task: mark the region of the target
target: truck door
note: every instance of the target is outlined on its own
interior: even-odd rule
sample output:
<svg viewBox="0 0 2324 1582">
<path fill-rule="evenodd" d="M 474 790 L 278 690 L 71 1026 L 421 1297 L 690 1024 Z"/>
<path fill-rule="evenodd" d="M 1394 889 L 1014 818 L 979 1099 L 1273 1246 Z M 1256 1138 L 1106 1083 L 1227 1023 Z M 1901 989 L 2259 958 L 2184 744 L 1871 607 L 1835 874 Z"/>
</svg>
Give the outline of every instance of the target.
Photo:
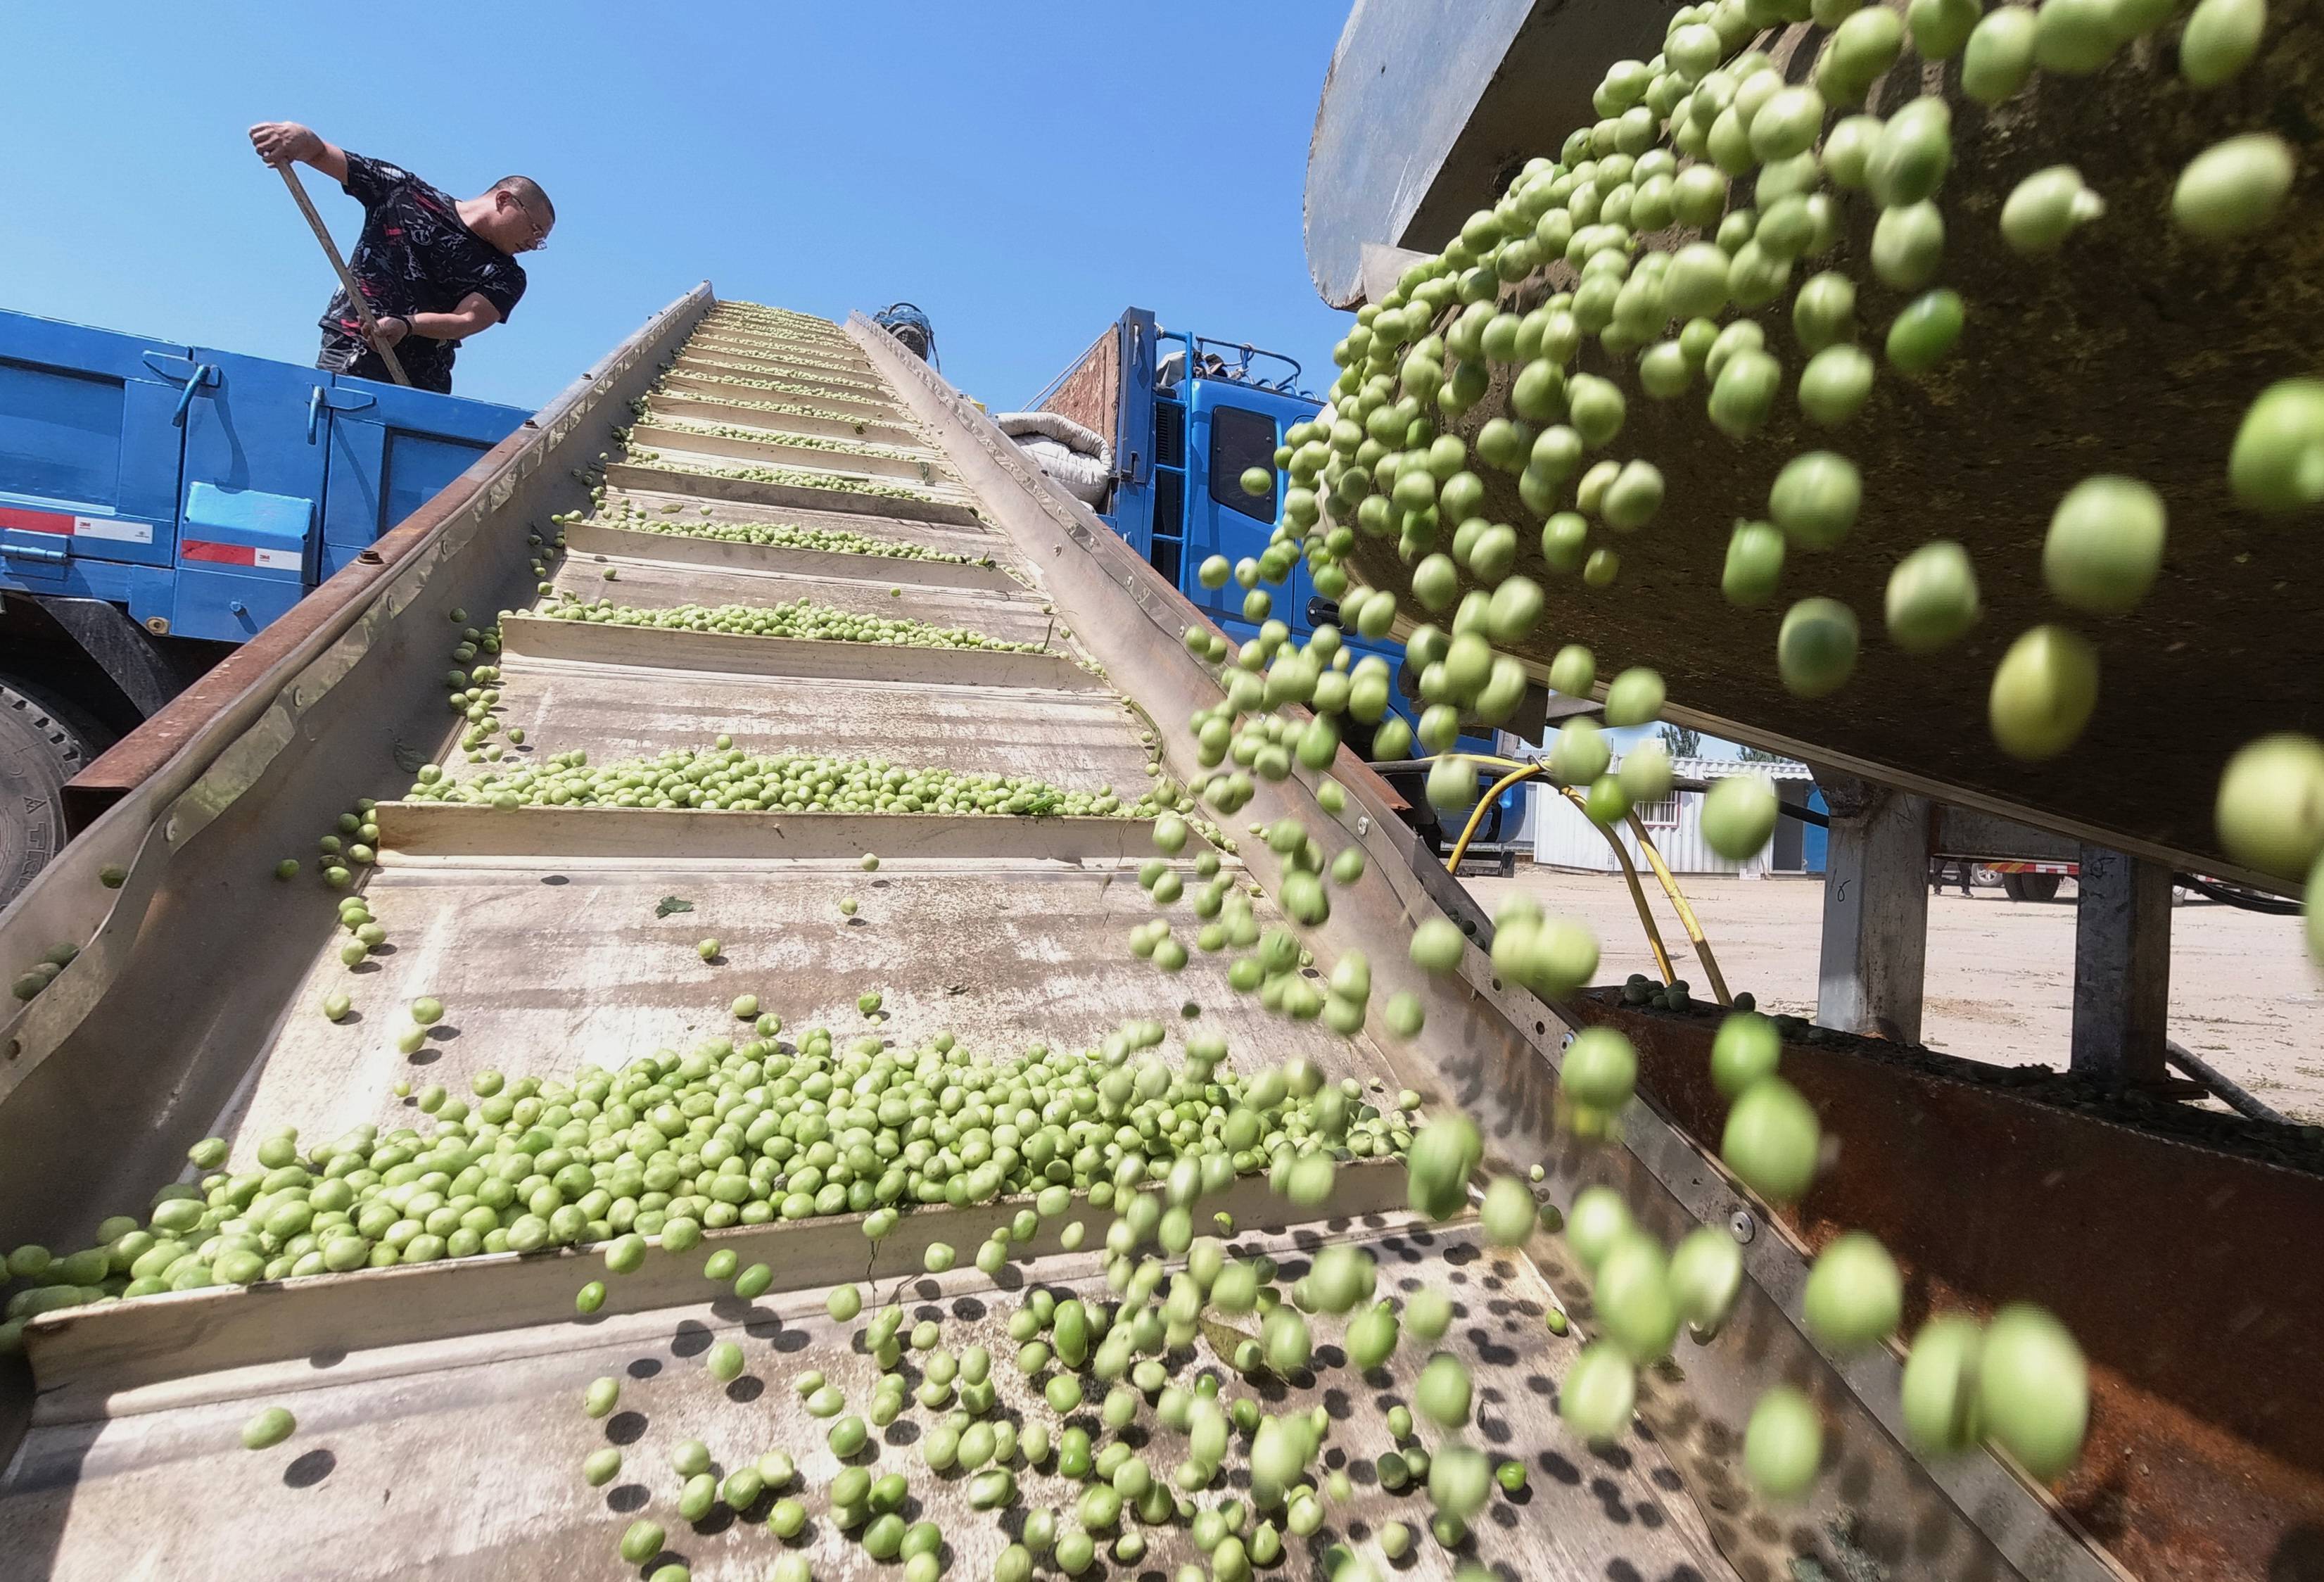
<svg viewBox="0 0 2324 1582">
<path fill-rule="evenodd" d="M 518 409 L 338 375 L 327 400 L 331 414 L 328 469 L 318 576 L 327 578 L 461 474 L 530 415 Z"/>
<path fill-rule="evenodd" d="M 245 641 L 295 604 L 314 581 L 316 530 L 327 475 L 329 373 L 196 347 L 194 358 L 218 370 L 217 383 L 198 391 L 186 413 L 183 504 L 170 631 L 176 635 L 237 643 Z"/>
<path fill-rule="evenodd" d="M 133 607 L 133 614 L 166 615 L 166 569 L 174 559 L 174 525 L 186 418 L 211 373 L 183 347 L 15 313 L 0 312 L 0 586 L 102 598 Z"/>
<path fill-rule="evenodd" d="M 1245 590 L 1233 581 L 1216 590 L 1202 588 L 1190 571 L 1213 553 L 1233 561 L 1259 556 L 1267 547 L 1279 504 L 1282 479 L 1275 474 L 1273 454 L 1279 442 L 1277 417 L 1226 383 L 1199 379 L 1193 382 L 1189 407 L 1190 437 L 1184 557 L 1190 572 L 1180 584 L 1224 628 L 1242 639 L 1257 629 L 1241 615 Z M 1308 629 L 1305 608 L 1314 591 L 1303 561 L 1284 586 L 1268 587 L 1273 598 L 1273 615 L 1301 634 Z M 1240 486 L 1241 473 L 1252 467 L 1264 467 L 1275 480 L 1275 486 L 1264 496 L 1250 496 Z"/>
</svg>

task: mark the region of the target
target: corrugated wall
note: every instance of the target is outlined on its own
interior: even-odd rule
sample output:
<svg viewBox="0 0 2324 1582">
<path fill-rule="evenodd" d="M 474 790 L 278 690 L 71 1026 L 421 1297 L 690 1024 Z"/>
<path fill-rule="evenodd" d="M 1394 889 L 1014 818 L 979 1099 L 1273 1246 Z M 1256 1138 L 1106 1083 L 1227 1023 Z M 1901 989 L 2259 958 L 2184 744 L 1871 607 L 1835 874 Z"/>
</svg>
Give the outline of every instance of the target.
<svg viewBox="0 0 2324 1582">
<path fill-rule="evenodd" d="M 1619 866 L 1603 833 L 1554 788 L 1533 782 L 1527 788 L 1532 806 L 1528 822 L 1533 833 L 1534 861 L 1538 865 L 1617 873 Z M 1679 791 L 1677 825 L 1648 827 L 1656 848 L 1674 874 L 1734 874 L 1767 871 L 1773 842 L 1747 864 L 1718 856 L 1703 838 L 1700 826 L 1702 794 Z M 1633 860 L 1645 871 L 1635 837 L 1626 826 L 1614 832 Z"/>
</svg>

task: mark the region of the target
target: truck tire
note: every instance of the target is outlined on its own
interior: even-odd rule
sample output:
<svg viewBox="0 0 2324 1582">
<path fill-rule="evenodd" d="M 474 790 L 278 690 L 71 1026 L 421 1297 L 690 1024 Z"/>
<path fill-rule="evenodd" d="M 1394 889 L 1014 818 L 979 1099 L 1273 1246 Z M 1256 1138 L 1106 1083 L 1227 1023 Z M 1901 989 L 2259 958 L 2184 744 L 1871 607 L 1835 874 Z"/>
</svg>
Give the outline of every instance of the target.
<svg viewBox="0 0 2324 1582">
<path fill-rule="evenodd" d="M 64 783 L 78 772 L 92 754 L 83 735 L 20 684 L 0 678 L 0 907 L 10 902 L 56 854 L 68 837 L 60 795 Z"/>
<path fill-rule="evenodd" d="M 2002 875 L 2005 891 L 2012 901 L 2044 903 L 2054 901 L 2061 887 L 2061 876 L 2054 874 L 2025 873 L 2011 873 Z"/>
</svg>

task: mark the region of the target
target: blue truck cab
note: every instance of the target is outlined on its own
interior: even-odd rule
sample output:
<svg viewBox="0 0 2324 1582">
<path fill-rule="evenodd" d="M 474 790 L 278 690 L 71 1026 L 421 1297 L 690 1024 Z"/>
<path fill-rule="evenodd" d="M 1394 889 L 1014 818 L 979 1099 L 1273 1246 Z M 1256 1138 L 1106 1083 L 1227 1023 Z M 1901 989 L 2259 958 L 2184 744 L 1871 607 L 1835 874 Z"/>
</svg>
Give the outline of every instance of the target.
<svg viewBox="0 0 2324 1582">
<path fill-rule="evenodd" d="M 280 615 L 462 472 L 531 414 L 513 408 L 352 378 L 308 367 L 0 310 L 0 904 L 51 856 L 66 834 L 57 790 L 84 763 Z"/>
<path fill-rule="evenodd" d="M 1259 625 L 1243 615 L 1245 590 L 1232 579 L 1215 590 L 1202 585 L 1198 568 L 1213 554 L 1233 562 L 1257 558 L 1268 548 L 1289 480 L 1274 461 L 1291 427 L 1316 416 L 1322 400 L 1300 387 L 1301 365 L 1284 355 L 1160 328 L 1151 311 L 1131 308 L 1028 406 L 1071 419 L 1110 444 L 1111 480 L 1094 508 L 1108 523 L 1236 643 L 1255 638 Z M 1338 624 L 1338 606 L 1317 593 L 1303 561 L 1285 585 L 1270 587 L 1271 615 L 1304 643 L 1318 624 Z M 1412 720 L 1417 710 L 1401 643 L 1342 633 L 1354 655 L 1379 654 L 1400 675 L 1391 706 Z M 1420 791 L 1421 772 L 1388 771 L 1387 777 L 1410 805 L 1409 817 L 1433 839 L 1439 832 Z M 1521 801 L 1506 792 L 1483 839 L 1494 841 L 1503 821 L 1515 822 Z M 1275 486 L 1262 496 L 1244 491 L 1241 475 L 1254 467 L 1272 473 Z M 1489 754 L 1490 740 L 1463 736 L 1463 750 Z"/>
</svg>

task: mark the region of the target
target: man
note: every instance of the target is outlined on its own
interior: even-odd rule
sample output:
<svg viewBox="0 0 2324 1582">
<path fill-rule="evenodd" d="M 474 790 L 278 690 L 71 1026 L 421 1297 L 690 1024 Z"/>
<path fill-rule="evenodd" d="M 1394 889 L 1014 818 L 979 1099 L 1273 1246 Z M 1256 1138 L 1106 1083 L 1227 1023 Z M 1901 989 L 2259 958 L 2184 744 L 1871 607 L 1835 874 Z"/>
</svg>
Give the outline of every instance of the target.
<svg viewBox="0 0 2324 1582">
<path fill-rule="evenodd" d="M 556 213 L 538 183 L 524 176 L 505 177 L 476 198 L 458 200 L 394 165 L 346 152 L 296 122 L 262 123 L 249 131 L 255 150 L 267 163 L 305 162 L 331 178 L 365 208 L 363 232 L 347 263 L 378 322 L 378 344 L 393 348 L 414 386 L 448 394 L 457 343 L 507 319 L 527 287 L 526 276 L 513 255 L 545 246 Z M 324 338 L 316 366 L 384 382 L 392 378 L 374 347 L 365 342 L 360 322 L 343 289 L 334 294 L 320 322 Z"/>
</svg>

